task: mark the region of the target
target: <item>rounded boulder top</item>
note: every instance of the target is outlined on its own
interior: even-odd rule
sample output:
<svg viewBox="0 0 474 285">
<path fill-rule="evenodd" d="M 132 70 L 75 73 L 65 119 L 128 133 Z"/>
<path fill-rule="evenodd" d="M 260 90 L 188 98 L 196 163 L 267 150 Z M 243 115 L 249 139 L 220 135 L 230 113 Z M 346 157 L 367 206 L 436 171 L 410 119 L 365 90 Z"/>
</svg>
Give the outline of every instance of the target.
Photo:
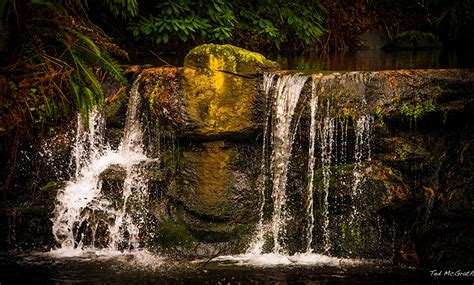
<svg viewBox="0 0 474 285">
<path fill-rule="evenodd" d="M 212 70 L 238 74 L 243 75 L 255 75 L 268 70 L 274 70 L 279 68 L 278 63 L 267 59 L 260 53 L 249 51 L 245 49 L 230 45 L 204 44 L 192 49 L 185 58 L 184 63 L 184 67 L 189 67 L 206 68 Z"/>
</svg>

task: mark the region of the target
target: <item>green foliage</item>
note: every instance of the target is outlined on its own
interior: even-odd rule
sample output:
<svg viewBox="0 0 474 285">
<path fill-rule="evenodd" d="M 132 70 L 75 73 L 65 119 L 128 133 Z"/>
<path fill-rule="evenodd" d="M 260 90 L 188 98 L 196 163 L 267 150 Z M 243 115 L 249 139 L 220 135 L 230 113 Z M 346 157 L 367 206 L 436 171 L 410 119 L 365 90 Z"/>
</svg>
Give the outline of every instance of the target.
<svg viewBox="0 0 474 285">
<path fill-rule="evenodd" d="M 409 0 L 401 0 L 397 1 L 385 0 L 374 1 L 368 1 L 369 9 L 376 10 L 378 19 L 385 27 L 389 36 L 394 37 L 400 32 L 408 30 L 414 30 L 428 32 L 432 32 L 439 36 L 443 41 L 450 40 L 461 40 L 474 41 L 474 33 L 472 28 L 474 25 L 474 15 L 472 12 L 474 9 L 474 1 L 468 0 L 419 0 L 415 1 Z"/>
<path fill-rule="evenodd" d="M 163 43 L 167 44 L 171 39 L 179 40 L 185 42 L 198 37 L 205 40 L 224 40 L 230 38 L 236 20 L 233 11 L 232 5 L 223 0 L 201 1 L 179 0 L 177 1 L 160 1 L 155 8 L 155 14 L 147 16 L 141 16 L 138 22 L 132 23 L 129 29 L 137 39 L 146 39 L 150 37 L 157 43 Z"/>
<path fill-rule="evenodd" d="M 102 107 L 104 102 L 104 93 L 101 82 L 102 78 L 109 76 L 122 84 L 126 83 L 120 67 L 111 54 L 126 55 L 116 45 L 111 43 L 107 36 L 97 27 L 77 16 L 78 12 L 72 8 L 83 10 L 82 2 L 87 6 L 87 1 L 76 0 L 67 5 L 61 1 L 50 1 L 32 0 L 19 7 L 18 16 L 22 21 L 16 23 L 21 32 L 16 61 L 10 68 L 17 76 L 11 76 L 6 97 L 0 106 L 2 115 L 0 119 L 7 122 L 11 128 L 18 126 L 26 126 L 29 121 L 35 124 L 44 124 L 70 115 L 71 111 L 79 110 L 87 124 L 89 111 L 95 106 Z M 10 25 L 9 30 L 16 29 Z"/>
<path fill-rule="evenodd" d="M 474 16 L 472 12 L 474 9 L 474 1 L 456 0 L 451 1 L 431 0 L 425 0 L 427 6 L 432 14 L 436 15 L 433 21 L 434 27 L 440 36 L 449 40 L 474 40 L 474 34 L 472 30 L 474 26 Z"/>
<path fill-rule="evenodd" d="M 108 0 L 104 1 L 108 4 L 110 10 L 116 17 L 120 17 L 125 18 L 134 17 L 138 15 L 138 4 L 137 0 Z"/>
<path fill-rule="evenodd" d="M 323 31 L 322 24 L 323 20 L 320 13 L 324 8 L 316 1 L 305 2 L 301 1 L 270 1 L 266 0 L 254 1 L 242 1 L 236 0 L 232 1 L 218 0 L 204 1 L 178 0 L 176 1 L 159 1 L 149 15 L 141 15 L 138 20 L 131 24 L 129 29 L 137 40 L 147 40 L 152 39 L 156 43 L 175 43 L 191 41 L 206 42 L 212 41 L 237 43 L 241 41 L 251 41 L 256 40 L 264 43 L 268 42 L 279 49 L 282 44 L 291 42 L 295 45 L 300 43 L 309 44 L 317 42 Z"/>
</svg>

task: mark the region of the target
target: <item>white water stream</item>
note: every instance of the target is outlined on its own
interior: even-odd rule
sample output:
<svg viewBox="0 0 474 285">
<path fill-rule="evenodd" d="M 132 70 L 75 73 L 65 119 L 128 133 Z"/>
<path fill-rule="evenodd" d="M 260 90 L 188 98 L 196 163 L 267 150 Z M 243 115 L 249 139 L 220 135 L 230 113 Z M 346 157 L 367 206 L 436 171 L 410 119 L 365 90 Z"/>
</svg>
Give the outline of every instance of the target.
<svg viewBox="0 0 474 285">
<path fill-rule="evenodd" d="M 148 160 L 143 150 L 142 137 L 139 116 L 140 95 L 138 91 L 138 77 L 131 89 L 123 138 L 118 149 L 112 149 L 104 140 L 105 120 L 100 110 L 93 110 L 90 114 L 88 130 L 84 129 L 80 115 L 78 118 L 76 139 L 73 152 L 75 167 L 75 175 L 57 195 L 57 203 L 54 210 L 53 225 L 53 234 L 59 245 L 57 250 L 67 255 L 88 248 L 94 248 L 98 245 L 112 251 L 133 249 L 137 249 L 140 245 L 140 229 L 146 215 L 147 183 L 140 171 L 140 164 Z M 112 191 L 121 191 L 115 195 L 116 202 L 102 193 L 102 183 L 101 174 L 111 167 L 125 172 L 123 186 Z M 99 241 L 96 234 L 98 230 L 105 231 L 105 236 Z"/>
</svg>

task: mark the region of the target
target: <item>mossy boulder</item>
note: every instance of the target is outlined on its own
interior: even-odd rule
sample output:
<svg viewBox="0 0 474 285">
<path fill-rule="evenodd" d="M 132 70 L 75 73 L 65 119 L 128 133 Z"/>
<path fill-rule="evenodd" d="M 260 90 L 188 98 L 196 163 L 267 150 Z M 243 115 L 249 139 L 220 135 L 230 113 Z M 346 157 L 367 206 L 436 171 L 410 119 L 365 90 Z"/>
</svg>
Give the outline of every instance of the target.
<svg viewBox="0 0 474 285">
<path fill-rule="evenodd" d="M 192 49 L 185 58 L 184 63 L 184 67 L 193 68 L 205 68 L 214 71 L 218 71 L 243 75 L 252 75 L 261 74 L 263 71 L 272 70 L 279 68 L 278 63 L 267 59 L 259 53 L 249 51 L 235 46 L 229 45 L 204 44 Z"/>
<path fill-rule="evenodd" d="M 152 111 L 158 118 L 159 123 L 163 128 L 179 137 L 208 140 L 234 138 L 239 139 L 255 135 L 261 128 L 259 101 L 263 100 L 260 92 L 261 77 L 255 76 L 265 71 L 277 68 L 278 64 L 267 59 L 260 54 L 229 45 L 217 45 L 209 44 L 196 47 L 186 56 L 184 68 L 164 67 L 145 69 L 142 74 L 141 92 L 147 100 Z"/>
<path fill-rule="evenodd" d="M 410 30 L 401 33 L 391 40 L 390 43 L 383 47 L 385 49 L 417 49 L 438 48 L 442 47 L 441 41 L 440 41 L 439 37 L 431 33 L 425 33 L 420 31 Z"/>
<path fill-rule="evenodd" d="M 259 127 L 254 117 L 255 109 L 254 109 L 258 94 L 257 85 L 257 80 L 234 75 L 223 72 L 210 69 L 200 68 L 184 68 L 182 84 L 188 114 L 195 126 L 193 132 L 195 137 L 218 138 L 237 137 L 248 136 L 255 132 Z"/>
<path fill-rule="evenodd" d="M 186 225 L 181 222 L 167 219 L 162 221 L 158 222 L 156 226 L 156 231 L 153 236 L 150 242 L 151 247 L 158 250 L 162 253 L 174 254 L 184 252 L 191 250 L 195 247 L 197 241 L 192 235 Z"/>
</svg>

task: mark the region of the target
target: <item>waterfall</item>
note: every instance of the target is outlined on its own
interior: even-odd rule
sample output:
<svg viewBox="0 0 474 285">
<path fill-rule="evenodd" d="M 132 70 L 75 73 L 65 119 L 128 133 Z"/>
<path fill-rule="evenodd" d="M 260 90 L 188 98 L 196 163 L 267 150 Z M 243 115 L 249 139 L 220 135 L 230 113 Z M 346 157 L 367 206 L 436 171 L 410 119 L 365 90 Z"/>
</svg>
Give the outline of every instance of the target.
<svg viewBox="0 0 474 285">
<path fill-rule="evenodd" d="M 295 112 L 296 106 L 299 100 L 299 96 L 308 77 L 297 75 L 289 75 L 278 78 L 275 88 L 276 92 L 274 104 L 274 125 L 272 129 L 272 155 L 271 164 L 273 185 L 272 190 L 273 205 L 272 228 L 273 240 L 274 244 L 273 253 L 277 254 L 282 253 L 283 248 L 280 240 L 286 229 L 286 212 L 285 214 L 287 176 L 289 161 L 291 155 L 294 136 L 294 128 L 292 129 L 293 116 Z"/>
<path fill-rule="evenodd" d="M 317 239 L 322 251 L 326 254 L 332 253 L 332 244 L 339 239 L 332 230 L 341 222 L 331 216 L 330 209 L 337 207 L 344 207 L 343 212 L 350 214 L 347 216 L 350 227 L 358 214 L 358 209 L 365 205 L 358 205 L 362 190 L 362 184 L 365 178 L 364 162 L 370 159 L 370 147 L 373 118 L 368 109 L 365 97 L 365 83 L 362 75 L 355 73 L 341 75 L 313 75 L 311 95 L 309 99 L 309 135 L 307 178 L 304 206 L 304 212 L 306 224 L 302 229 L 305 233 L 303 246 L 306 254 L 313 253 L 313 239 Z M 287 178 L 292 150 L 299 121 L 295 116 L 297 106 L 300 100 L 300 94 L 308 77 L 297 75 L 276 76 L 272 74 L 264 74 L 263 85 L 266 107 L 263 138 L 261 172 L 257 183 L 260 196 L 259 218 L 254 237 L 247 250 L 248 254 L 261 256 L 265 242 L 264 233 L 268 230 L 264 220 L 267 160 L 270 160 L 271 195 L 273 202 L 272 216 L 268 228 L 272 235 L 273 241 L 272 253 L 278 255 L 287 253 L 287 248 L 284 241 L 287 237 L 287 206 Z M 352 181 L 350 185 L 352 201 L 347 205 L 330 205 L 330 189 L 333 177 L 332 168 L 338 165 L 353 162 L 347 155 L 353 152 L 349 150 L 349 122 L 353 122 L 354 142 L 354 166 L 352 173 Z M 355 98 L 356 102 L 341 107 L 339 99 L 351 94 L 361 94 Z M 321 181 L 315 181 L 316 166 L 320 167 Z M 319 198 L 318 209 L 314 205 L 315 192 Z M 319 227 L 316 236 L 314 236 L 316 223 Z M 344 112 L 341 116 L 341 111 L 348 112 L 353 120 Z M 315 183 L 320 184 L 319 188 L 315 189 Z M 316 210 L 319 216 L 314 216 Z"/>
<path fill-rule="evenodd" d="M 52 231 L 60 249 L 65 250 L 80 249 L 84 247 L 94 248 L 96 244 L 113 250 L 132 249 L 138 247 L 140 226 L 143 222 L 145 204 L 147 197 L 147 183 L 140 171 L 140 164 L 148 160 L 143 150 L 139 113 L 140 97 L 138 90 L 140 75 L 131 88 L 124 133 L 122 140 L 118 149 L 114 150 L 104 140 L 105 120 L 100 110 L 93 110 L 90 114 L 90 122 L 88 130 L 84 130 L 82 119 L 78 116 L 76 139 L 73 151 L 75 166 L 75 175 L 58 194 L 52 220 L 53 224 Z M 110 198 L 102 192 L 102 182 L 100 176 L 103 171 L 115 165 L 125 170 L 125 174 L 121 197 Z M 99 242 L 97 235 L 99 229 L 104 236 Z"/>
<path fill-rule="evenodd" d="M 286 195 L 285 191 L 287 180 L 288 165 L 291 154 L 294 137 L 294 128 L 292 128 L 293 118 L 299 99 L 300 94 L 308 77 L 297 75 L 290 75 L 280 76 L 276 81 L 273 94 L 271 92 L 274 82 L 275 75 L 265 73 L 263 86 L 266 99 L 266 105 L 267 111 L 265 119 L 264 136 L 262 150 L 262 159 L 261 172 L 259 180 L 260 200 L 261 198 L 259 217 L 255 236 L 247 250 L 248 254 L 261 255 L 265 241 L 264 236 L 265 229 L 264 218 L 266 179 L 266 160 L 271 154 L 270 167 L 270 171 L 272 182 L 272 188 L 273 210 L 271 222 L 271 231 L 273 235 L 273 253 L 278 254 L 282 253 L 283 247 L 281 243 L 281 239 L 286 229 L 285 214 Z M 268 129 L 270 124 L 270 116 L 272 119 L 270 134 Z M 269 143 L 272 151 L 270 155 L 268 145 Z"/>
</svg>

